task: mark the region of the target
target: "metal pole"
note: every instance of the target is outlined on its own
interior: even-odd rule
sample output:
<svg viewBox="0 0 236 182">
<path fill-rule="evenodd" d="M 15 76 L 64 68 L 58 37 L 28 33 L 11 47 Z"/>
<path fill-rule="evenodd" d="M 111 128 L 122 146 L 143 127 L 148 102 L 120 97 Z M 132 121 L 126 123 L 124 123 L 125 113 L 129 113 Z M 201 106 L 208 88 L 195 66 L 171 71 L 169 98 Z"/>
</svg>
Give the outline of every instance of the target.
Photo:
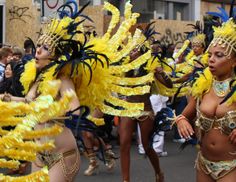
<svg viewBox="0 0 236 182">
<path fill-rule="evenodd" d="M 41 13 L 41 17 L 44 17 L 44 1 L 46 0 L 42 0 L 42 6 L 41 4 L 42 9 Z"/>
</svg>

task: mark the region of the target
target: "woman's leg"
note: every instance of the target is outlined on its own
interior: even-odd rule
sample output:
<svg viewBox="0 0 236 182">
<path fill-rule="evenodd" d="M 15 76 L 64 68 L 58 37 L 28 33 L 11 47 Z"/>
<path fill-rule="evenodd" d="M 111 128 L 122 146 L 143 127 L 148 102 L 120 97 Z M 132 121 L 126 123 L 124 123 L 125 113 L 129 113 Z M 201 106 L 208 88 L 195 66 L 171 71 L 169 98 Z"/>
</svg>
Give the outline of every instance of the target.
<svg viewBox="0 0 236 182">
<path fill-rule="evenodd" d="M 105 162 L 108 170 L 110 171 L 114 169 L 116 161 L 115 163 L 115 155 L 112 150 L 112 146 L 110 144 L 106 144 L 102 138 L 101 137 L 94 139 L 94 146 L 96 147 L 95 150 L 96 151 L 100 149 L 102 147 L 104 151 Z"/>
<path fill-rule="evenodd" d="M 33 172 L 41 170 L 45 165 L 44 164 L 40 162 L 40 160 L 36 158 L 36 160 L 35 161 L 31 163 L 31 172 Z"/>
<path fill-rule="evenodd" d="M 226 175 L 217 181 L 218 182 L 232 182 L 236 180 L 236 168 L 230 172 Z"/>
<path fill-rule="evenodd" d="M 80 166 L 80 155 L 78 151 L 74 153 L 67 156 L 65 156 L 59 161 L 49 169 L 49 174 L 50 182 L 72 182 L 73 180 L 76 176 L 79 170 Z"/>
<path fill-rule="evenodd" d="M 130 179 L 130 151 L 132 139 L 132 135 L 136 125 L 136 122 L 130 118 L 126 117 L 121 118 L 121 119 L 119 131 L 120 137 L 120 158 L 121 164 L 122 180 L 125 181 L 129 181 Z"/>
<path fill-rule="evenodd" d="M 87 153 L 89 154 L 94 153 L 94 150 L 93 149 L 95 144 L 95 140 L 94 135 L 90 132 L 86 131 L 82 131 L 82 135 L 84 143 L 86 150 Z"/>
<path fill-rule="evenodd" d="M 98 165 L 97 158 L 96 160 L 96 155 L 94 149 L 94 148 L 96 145 L 95 139 L 93 134 L 91 132 L 83 131 L 82 132 L 83 139 L 85 146 L 86 150 L 89 161 L 89 165 L 87 169 L 84 171 L 84 175 L 89 176 L 90 176 L 97 172 L 99 166 Z"/>
<path fill-rule="evenodd" d="M 196 171 L 196 182 L 214 182 L 216 181 L 212 179 L 210 175 L 205 174 L 202 170 L 198 168 Z"/>
<path fill-rule="evenodd" d="M 149 159 L 155 171 L 155 173 L 157 176 L 157 177 L 159 176 L 160 180 L 159 178 L 158 182 L 162 182 L 164 181 L 163 174 L 161 170 L 159 162 L 159 158 L 157 154 L 150 143 L 151 136 L 153 132 L 153 129 L 154 121 L 152 118 L 148 117 L 144 121 L 140 121 L 139 124 L 141 132 L 141 136 L 142 142 L 145 152 Z"/>
</svg>

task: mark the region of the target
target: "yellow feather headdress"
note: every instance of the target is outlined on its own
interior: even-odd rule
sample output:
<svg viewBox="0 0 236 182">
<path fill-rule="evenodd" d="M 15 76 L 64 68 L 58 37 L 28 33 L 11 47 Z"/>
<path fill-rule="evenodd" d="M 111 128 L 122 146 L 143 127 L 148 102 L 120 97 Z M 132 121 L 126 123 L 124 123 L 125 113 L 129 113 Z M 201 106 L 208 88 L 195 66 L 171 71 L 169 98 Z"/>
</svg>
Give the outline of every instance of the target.
<svg viewBox="0 0 236 182">
<path fill-rule="evenodd" d="M 218 27 L 213 27 L 214 29 L 214 37 L 212 41 L 209 46 L 216 46 L 217 44 L 221 46 L 226 48 L 225 51 L 225 55 L 230 56 L 232 52 L 236 52 L 236 30 L 235 32 L 236 25 L 231 17 L 228 21 L 223 23 L 222 26 Z"/>
<path fill-rule="evenodd" d="M 82 24 L 86 19 L 92 21 L 88 16 L 82 15 L 81 14 L 83 10 L 90 3 L 88 3 L 79 11 L 77 11 L 78 7 L 76 2 L 74 1 L 68 1 L 68 2 L 62 5 L 57 11 L 48 21 L 44 23 L 43 31 L 42 35 L 38 38 L 37 44 L 40 45 L 46 44 L 48 46 L 48 50 L 51 54 L 53 56 L 59 53 L 61 56 L 61 54 L 65 55 L 65 49 L 64 51 L 65 48 L 67 52 L 71 52 L 71 46 L 73 46 L 73 40 L 79 41 L 83 44 L 84 39 L 83 35 L 80 34 L 84 32 L 83 28 L 83 24 Z M 68 60 L 68 56 L 67 54 L 65 58 L 64 56 L 64 61 Z M 71 6 L 74 5 L 74 7 Z"/>
<path fill-rule="evenodd" d="M 192 41 L 191 41 L 193 45 L 199 45 L 205 47 L 206 46 L 205 39 L 206 38 L 205 34 L 200 33 L 198 34 L 192 38 Z"/>
</svg>

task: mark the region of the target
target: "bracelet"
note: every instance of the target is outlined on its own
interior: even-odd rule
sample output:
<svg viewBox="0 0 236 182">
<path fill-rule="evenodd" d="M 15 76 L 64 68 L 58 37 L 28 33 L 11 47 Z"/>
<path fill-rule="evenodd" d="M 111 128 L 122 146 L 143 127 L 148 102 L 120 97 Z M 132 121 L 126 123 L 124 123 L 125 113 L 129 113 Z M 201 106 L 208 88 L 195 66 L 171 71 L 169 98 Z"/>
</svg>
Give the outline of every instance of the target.
<svg viewBox="0 0 236 182">
<path fill-rule="evenodd" d="M 11 100 L 11 96 L 12 95 L 8 94 L 5 93 L 2 98 L 1 100 L 6 102 L 10 102 Z"/>
<path fill-rule="evenodd" d="M 188 119 L 183 115 L 181 114 L 177 116 L 175 120 L 175 124 L 176 122 L 177 126 L 179 122 L 184 119 L 184 120 L 188 121 Z"/>
</svg>

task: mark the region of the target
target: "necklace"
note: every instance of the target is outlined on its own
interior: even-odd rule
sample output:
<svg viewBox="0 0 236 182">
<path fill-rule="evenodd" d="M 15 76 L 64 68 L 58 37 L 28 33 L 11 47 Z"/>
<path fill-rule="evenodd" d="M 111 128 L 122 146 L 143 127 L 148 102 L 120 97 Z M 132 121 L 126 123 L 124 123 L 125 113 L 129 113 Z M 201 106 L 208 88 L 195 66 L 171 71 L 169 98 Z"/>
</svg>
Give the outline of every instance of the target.
<svg viewBox="0 0 236 182">
<path fill-rule="evenodd" d="M 222 81 L 218 81 L 214 79 L 213 80 L 213 89 L 215 93 L 218 97 L 225 97 L 228 92 L 229 94 L 230 88 L 230 81 L 233 79 L 229 78 L 227 79 Z"/>
</svg>

